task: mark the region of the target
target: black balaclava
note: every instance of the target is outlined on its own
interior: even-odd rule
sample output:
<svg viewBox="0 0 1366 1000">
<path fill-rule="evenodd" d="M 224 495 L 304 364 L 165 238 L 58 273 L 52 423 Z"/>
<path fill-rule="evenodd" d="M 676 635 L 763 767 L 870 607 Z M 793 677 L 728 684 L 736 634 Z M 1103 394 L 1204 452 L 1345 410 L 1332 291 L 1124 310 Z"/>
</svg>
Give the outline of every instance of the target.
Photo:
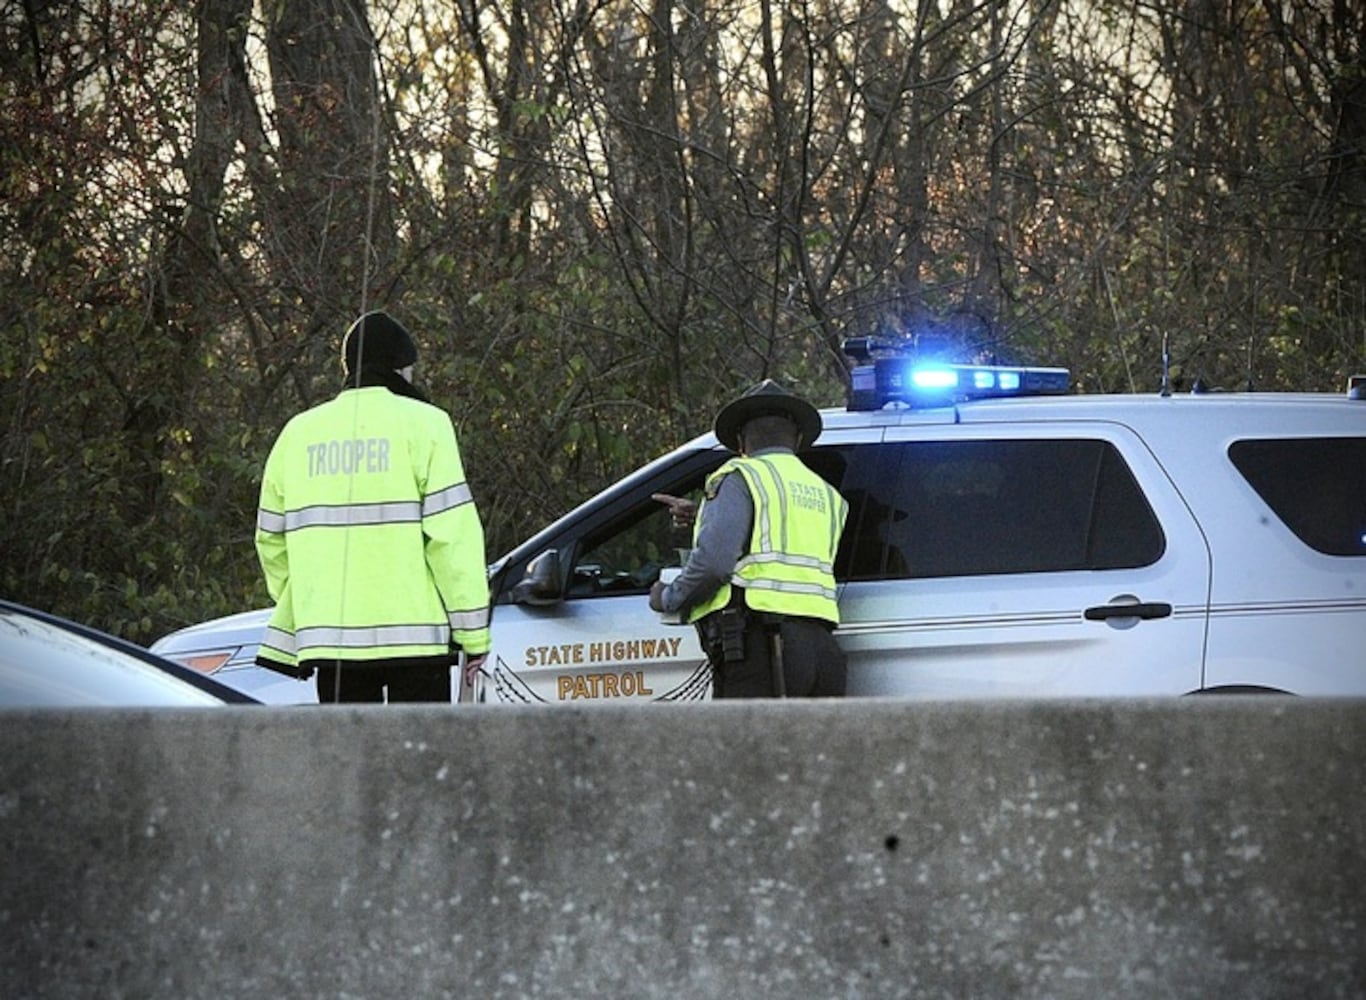
<svg viewBox="0 0 1366 1000">
<path fill-rule="evenodd" d="M 345 369 L 345 388 L 384 386 L 394 393 L 425 401 L 426 397 L 400 374 L 398 370 L 415 363 L 418 355 L 415 341 L 403 325 L 384 311 L 373 311 L 364 314 L 355 321 L 346 333 L 343 344 L 343 357 Z"/>
</svg>

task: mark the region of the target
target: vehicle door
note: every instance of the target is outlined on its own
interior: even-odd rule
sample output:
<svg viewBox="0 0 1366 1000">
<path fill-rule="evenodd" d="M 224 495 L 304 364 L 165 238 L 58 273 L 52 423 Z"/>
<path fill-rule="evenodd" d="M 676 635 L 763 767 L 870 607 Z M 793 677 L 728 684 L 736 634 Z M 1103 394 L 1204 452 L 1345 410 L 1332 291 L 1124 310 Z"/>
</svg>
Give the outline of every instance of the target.
<svg viewBox="0 0 1366 1000">
<path fill-rule="evenodd" d="M 1366 688 L 1366 494 L 1366 437 L 1341 432 L 1361 427 L 1359 420 L 1327 435 L 1321 417 L 1278 412 L 1274 433 L 1239 431 L 1226 446 L 1230 492 L 1221 496 L 1219 522 L 1213 532 L 1219 563 L 1212 594 L 1209 651 L 1206 664 L 1205 686 L 1214 690 L 1274 690 L 1309 696 L 1360 696 Z"/>
<path fill-rule="evenodd" d="M 1117 424 L 907 426 L 888 429 L 877 453 L 851 464 L 842 489 L 859 507 L 842 551 L 841 644 L 850 656 L 849 693 L 927 697 L 1156 695 L 1188 692 L 1200 687 L 1210 580 L 1209 549 L 1197 524 L 1162 469 L 1135 433 Z"/>
<path fill-rule="evenodd" d="M 655 493 L 698 499 L 705 479 L 730 453 L 716 449 L 680 454 L 676 460 L 658 464 L 585 504 L 548 533 L 544 532 L 494 580 L 493 649 L 475 693 L 476 700 L 512 704 L 549 704 L 701 700 L 710 697 L 710 672 L 693 626 L 665 623 L 648 605 L 649 589 L 665 568 L 681 566 L 691 542 L 692 529 L 675 527 L 667 507 L 652 498 Z"/>
</svg>

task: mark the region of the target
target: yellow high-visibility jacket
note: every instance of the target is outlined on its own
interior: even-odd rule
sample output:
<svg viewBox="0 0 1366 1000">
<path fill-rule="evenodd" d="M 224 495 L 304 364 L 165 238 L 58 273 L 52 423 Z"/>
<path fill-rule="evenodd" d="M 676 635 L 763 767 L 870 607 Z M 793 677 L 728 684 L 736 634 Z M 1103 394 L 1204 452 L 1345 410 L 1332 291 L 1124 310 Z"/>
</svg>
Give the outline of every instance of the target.
<svg viewBox="0 0 1366 1000">
<path fill-rule="evenodd" d="M 708 497 L 714 497 L 725 475 L 740 474 L 753 501 L 754 517 L 748 550 L 737 563 L 729 584 L 723 584 L 711 598 L 690 610 L 689 620 L 694 622 L 731 602 L 732 586 L 742 586 L 746 605 L 754 610 L 839 622 L 833 564 L 849 507 L 841 495 L 793 454 L 780 452 L 730 459 L 708 478 L 697 522 L 699 531 Z"/>
<path fill-rule="evenodd" d="M 270 595 L 276 603 L 258 659 L 287 667 L 308 666 L 310 661 L 452 663 L 452 642 L 473 655 L 489 650 L 487 574 L 483 527 L 468 487 L 452 421 L 436 407 L 377 386 L 345 390 L 332 400 L 298 414 L 287 423 L 268 456 L 261 487 L 255 543 Z"/>
</svg>

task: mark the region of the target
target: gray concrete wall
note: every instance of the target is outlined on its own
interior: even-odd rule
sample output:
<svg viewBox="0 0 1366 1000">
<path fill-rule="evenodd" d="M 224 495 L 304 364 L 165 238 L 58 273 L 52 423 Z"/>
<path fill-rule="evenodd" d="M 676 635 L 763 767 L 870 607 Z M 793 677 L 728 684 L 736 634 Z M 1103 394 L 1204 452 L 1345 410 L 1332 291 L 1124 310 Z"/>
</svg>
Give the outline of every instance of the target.
<svg viewBox="0 0 1366 1000">
<path fill-rule="evenodd" d="M 327 997 L 878 997 L 1356 997 L 1366 993 L 1366 703 L 1251 698 L 1152 702 L 731 704 L 535 710 L 479 708 L 249 709 L 163 713 L 0 714 L 0 997 L 120 998 Z"/>
</svg>

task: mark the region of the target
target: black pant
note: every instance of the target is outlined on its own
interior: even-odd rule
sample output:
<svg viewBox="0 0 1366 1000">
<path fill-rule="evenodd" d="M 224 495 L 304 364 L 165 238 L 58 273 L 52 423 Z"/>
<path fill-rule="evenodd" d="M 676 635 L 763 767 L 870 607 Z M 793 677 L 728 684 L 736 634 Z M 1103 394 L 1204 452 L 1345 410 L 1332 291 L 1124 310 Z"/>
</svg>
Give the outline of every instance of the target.
<svg viewBox="0 0 1366 1000">
<path fill-rule="evenodd" d="M 406 665 L 402 666 L 343 663 L 318 667 L 316 680 L 319 703 L 410 703 L 451 702 L 451 666 Z"/>
<path fill-rule="evenodd" d="M 716 621 L 699 622 L 699 631 L 712 668 L 713 698 L 777 698 L 773 665 L 773 630 L 781 639 L 783 695 L 787 697 L 843 697 L 846 691 L 847 659 L 835 640 L 828 623 L 806 618 L 788 618 L 746 613 L 743 634 L 743 656 L 739 659 L 727 659 Z"/>
</svg>

